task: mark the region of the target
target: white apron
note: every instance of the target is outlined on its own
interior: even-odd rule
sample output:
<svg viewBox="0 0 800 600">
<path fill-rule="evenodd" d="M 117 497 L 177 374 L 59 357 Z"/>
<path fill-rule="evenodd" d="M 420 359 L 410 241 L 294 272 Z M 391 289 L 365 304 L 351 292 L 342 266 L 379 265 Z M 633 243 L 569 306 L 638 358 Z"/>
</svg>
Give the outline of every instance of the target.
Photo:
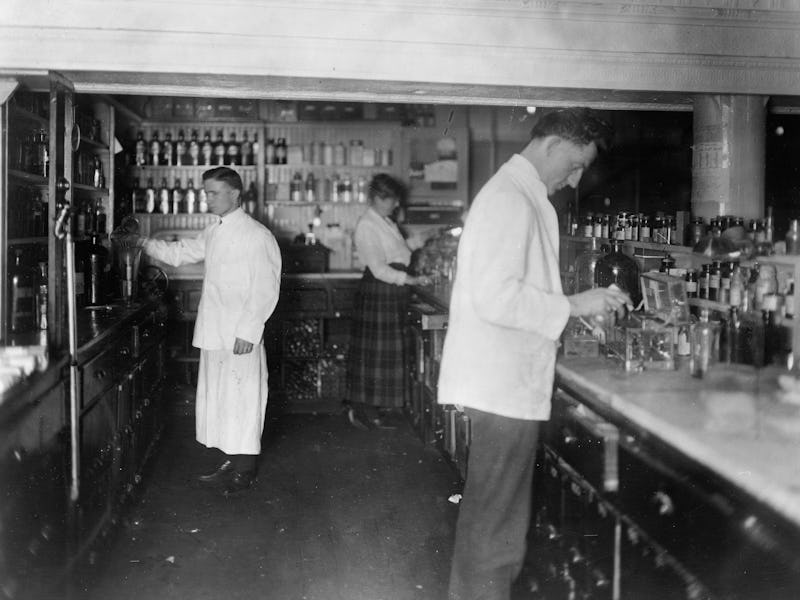
<svg viewBox="0 0 800 600">
<path fill-rule="evenodd" d="M 201 350 L 196 398 L 196 440 L 205 446 L 219 449 L 226 454 L 242 454 L 259 455 L 261 447 L 261 438 L 264 427 L 268 393 L 268 375 L 264 345 L 258 343 L 250 353 L 237 355 L 230 350 Z"/>
</svg>

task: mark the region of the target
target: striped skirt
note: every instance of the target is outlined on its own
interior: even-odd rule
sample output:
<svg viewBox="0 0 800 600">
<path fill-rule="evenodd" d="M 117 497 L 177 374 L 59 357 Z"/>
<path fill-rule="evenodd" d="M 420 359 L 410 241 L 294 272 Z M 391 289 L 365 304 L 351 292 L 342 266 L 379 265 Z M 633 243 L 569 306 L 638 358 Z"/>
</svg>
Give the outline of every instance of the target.
<svg viewBox="0 0 800 600">
<path fill-rule="evenodd" d="M 401 408 L 404 404 L 406 349 L 404 326 L 408 301 L 408 289 L 404 286 L 393 285 L 377 280 L 367 268 L 360 283 L 356 298 L 356 305 L 348 356 L 347 383 L 347 400 L 351 403 L 360 403 L 382 408 Z"/>
</svg>

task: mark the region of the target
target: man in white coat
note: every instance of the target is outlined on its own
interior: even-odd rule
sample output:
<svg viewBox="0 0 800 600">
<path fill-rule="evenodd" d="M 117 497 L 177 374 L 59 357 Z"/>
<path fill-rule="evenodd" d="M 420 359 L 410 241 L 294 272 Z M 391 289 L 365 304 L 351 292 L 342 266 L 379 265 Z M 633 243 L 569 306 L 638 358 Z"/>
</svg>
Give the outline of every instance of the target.
<svg viewBox="0 0 800 600">
<path fill-rule="evenodd" d="M 522 568 L 531 508 L 531 488 L 540 421 L 549 419 L 557 343 L 570 315 L 579 316 L 603 313 L 631 302 L 626 294 L 614 289 L 593 289 L 570 297 L 563 295 L 559 271 L 559 230 L 556 212 L 548 197 L 565 186 L 574 187 L 611 135 L 611 128 L 586 109 L 563 109 L 545 114 L 534 126 L 529 144 L 500 168 L 473 200 L 459 244 L 456 273 L 440 373 L 438 403 L 463 405 L 471 423 L 472 434 L 463 499 L 459 509 L 449 591 L 450 600 L 508 600 L 512 584 Z"/>
<path fill-rule="evenodd" d="M 221 465 L 214 473 L 200 477 L 201 484 L 221 485 L 226 493 L 247 489 L 255 476 L 256 458 L 260 453 L 268 395 L 267 363 L 262 338 L 265 323 L 277 304 L 281 274 L 281 254 L 277 243 L 270 230 L 241 210 L 242 181 L 237 172 L 225 166 L 205 171 L 203 179 L 209 211 L 221 218 L 205 228 L 196 238 L 170 242 L 148 239 L 143 249 L 147 254 L 172 266 L 205 261 L 205 272 L 192 345 L 201 349 L 196 398 L 196 440 L 207 447 L 219 449 L 226 455 Z"/>
</svg>

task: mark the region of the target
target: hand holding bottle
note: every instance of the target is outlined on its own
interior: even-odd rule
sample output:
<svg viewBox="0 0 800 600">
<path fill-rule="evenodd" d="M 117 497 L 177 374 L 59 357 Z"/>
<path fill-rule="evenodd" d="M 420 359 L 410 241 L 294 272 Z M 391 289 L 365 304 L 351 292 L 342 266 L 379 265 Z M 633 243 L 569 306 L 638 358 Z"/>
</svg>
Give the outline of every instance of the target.
<svg viewBox="0 0 800 600">
<path fill-rule="evenodd" d="M 575 294 L 567 297 L 570 305 L 570 316 L 584 316 L 605 315 L 606 313 L 618 311 L 624 307 L 633 308 L 629 295 L 613 284 L 606 288 L 596 288 Z"/>
</svg>

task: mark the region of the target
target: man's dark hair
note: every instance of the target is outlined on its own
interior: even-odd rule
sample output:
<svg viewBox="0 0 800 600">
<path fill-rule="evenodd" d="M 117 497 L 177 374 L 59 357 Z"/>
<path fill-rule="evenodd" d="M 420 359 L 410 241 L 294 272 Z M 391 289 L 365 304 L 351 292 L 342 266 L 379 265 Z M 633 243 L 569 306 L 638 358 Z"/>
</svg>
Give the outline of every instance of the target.
<svg viewBox="0 0 800 600">
<path fill-rule="evenodd" d="M 593 110 L 586 108 L 565 108 L 547 112 L 537 121 L 531 132 L 531 139 L 555 135 L 574 143 L 583 146 L 594 142 L 598 149 L 606 150 L 610 145 L 613 135 L 613 127 L 608 123 L 600 118 Z"/>
<path fill-rule="evenodd" d="M 393 197 L 397 198 L 400 204 L 404 204 L 407 196 L 407 190 L 405 184 L 398 179 L 386 173 L 378 173 L 371 179 L 368 189 L 368 195 L 371 200 L 377 197 Z"/>
<path fill-rule="evenodd" d="M 226 183 L 228 186 L 241 192 L 243 191 L 243 184 L 240 175 L 235 170 L 222 166 L 206 170 L 201 177 L 204 182 L 209 179 Z"/>
</svg>

